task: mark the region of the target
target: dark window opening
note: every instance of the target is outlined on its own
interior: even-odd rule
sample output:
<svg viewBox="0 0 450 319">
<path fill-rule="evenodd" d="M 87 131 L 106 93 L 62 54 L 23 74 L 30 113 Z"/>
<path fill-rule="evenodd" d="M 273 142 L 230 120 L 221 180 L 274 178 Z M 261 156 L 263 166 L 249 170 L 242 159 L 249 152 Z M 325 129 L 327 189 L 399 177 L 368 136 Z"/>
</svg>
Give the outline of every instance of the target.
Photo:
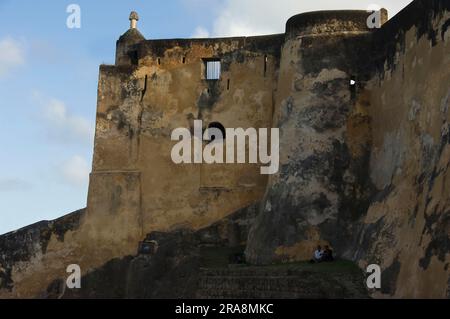
<svg viewBox="0 0 450 319">
<path fill-rule="evenodd" d="M 264 78 L 266 75 L 267 70 L 267 66 L 268 58 L 266 54 L 264 57 Z"/>
<path fill-rule="evenodd" d="M 354 99 L 356 95 L 357 82 L 355 77 L 351 77 L 349 82 L 349 86 L 351 95 L 351 98 Z"/>
<path fill-rule="evenodd" d="M 133 65 L 138 65 L 138 59 L 139 61 L 138 55 L 138 51 L 131 51 L 129 54 L 132 66 Z"/>
<path fill-rule="evenodd" d="M 212 142 L 216 140 L 218 141 L 221 139 L 219 139 L 213 134 L 212 130 L 209 130 L 210 129 L 219 129 L 222 135 L 222 139 L 223 141 L 226 137 L 226 130 L 224 126 L 221 123 L 217 122 L 213 122 L 209 124 L 208 128 L 208 137 L 211 143 Z"/>
<path fill-rule="evenodd" d="M 206 67 L 206 79 L 209 80 L 219 80 L 221 75 L 221 61 L 219 60 L 207 60 L 205 61 Z"/>
<path fill-rule="evenodd" d="M 227 90 L 230 90 L 230 79 L 228 79 L 227 82 Z"/>
<path fill-rule="evenodd" d="M 158 65 L 161 65 L 161 60 L 159 57 L 157 60 Z"/>
<path fill-rule="evenodd" d="M 183 57 L 182 59 L 182 63 L 185 64 L 186 62 L 186 57 Z"/>
</svg>

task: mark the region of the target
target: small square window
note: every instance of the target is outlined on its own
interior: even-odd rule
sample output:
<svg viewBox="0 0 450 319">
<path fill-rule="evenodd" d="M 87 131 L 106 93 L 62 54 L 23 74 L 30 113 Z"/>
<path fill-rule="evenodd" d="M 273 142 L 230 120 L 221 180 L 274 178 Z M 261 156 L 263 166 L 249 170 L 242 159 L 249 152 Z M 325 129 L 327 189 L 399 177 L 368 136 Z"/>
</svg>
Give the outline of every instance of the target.
<svg viewBox="0 0 450 319">
<path fill-rule="evenodd" d="M 209 80 L 219 80 L 221 75 L 221 64 L 220 60 L 214 60 L 210 61 L 206 61 L 206 79 Z"/>
</svg>

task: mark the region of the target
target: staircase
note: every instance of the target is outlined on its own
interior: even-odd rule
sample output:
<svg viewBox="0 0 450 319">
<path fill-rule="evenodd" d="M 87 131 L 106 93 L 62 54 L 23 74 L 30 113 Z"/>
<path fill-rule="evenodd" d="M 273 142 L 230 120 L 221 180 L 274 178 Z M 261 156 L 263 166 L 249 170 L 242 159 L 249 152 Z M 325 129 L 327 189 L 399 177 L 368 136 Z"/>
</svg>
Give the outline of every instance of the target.
<svg viewBox="0 0 450 319">
<path fill-rule="evenodd" d="M 368 294 L 365 288 L 363 274 L 353 264 L 349 267 L 348 262 L 341 262 L 311 265 L 306 263 L 294 265 L 260 266 L 230 266 L 226 268 L 202 268 L 198 285 L 197 297 L 208 299 L 237 299 L 241 298 L 256 299 L 266 299 L 273 298 L 277 299 L 320 298 L 368 298 Z"/>
</svg>

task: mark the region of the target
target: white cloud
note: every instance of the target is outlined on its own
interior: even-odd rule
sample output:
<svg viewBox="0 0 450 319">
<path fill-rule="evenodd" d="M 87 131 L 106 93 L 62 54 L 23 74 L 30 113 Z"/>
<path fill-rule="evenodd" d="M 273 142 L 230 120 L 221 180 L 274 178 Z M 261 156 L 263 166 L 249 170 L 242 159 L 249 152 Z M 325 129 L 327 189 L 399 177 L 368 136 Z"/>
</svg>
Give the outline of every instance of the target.
<svg viewBox="0 0 450 319">
<path fill-rule="evenodd" d="M 370 5 L 376 5 L 388 9 L 390 18 L 413 0 L 398 0 L 394 1 L 390 0 L 344 0 L 340 1 L 324 0 L 307 1 L 291 0 L 266 1 L 254 0 L 227 0 L 214 12 L 218 12 L 213 25 L 212 36 L 224 36 L 259 35 L 265 34 L 283 33 L 285 28 L 286 21 L 292 16 L 304 12 L 321 10 L 368 9 Z"/>
<path fill-rule="evenodd" d="M 24 64 L 25 62 L 25 51 L 22 43 L 10 37 L 5 37 L 7 38 L 0 39 L 0 78 L 7 74 L 13 69 Z"/>
<path fill-rule="evenodd" d="M 196 28 L 192 36 L 190 37 L 195 38 L 208 38 L 210 35 L 208 30 L 203 27 L 200 26 Z"/>
<path fill-rule="evenodd" d="M 25 191 L 31 189 L 31 184 L 28 182 L 24 180 L 16 178 L 12 178 L 8 179 L 0 179 L 0 192 L 6 192 Z"/>
<path fill-rule="evenodd" d="M 86 118 L 72 114 L 69 111 L 65 103 L 55 98 L 45 98 L 38 92 L 34 92 L 33 99 L 38 102 L 41 108 L 41 119 L 44 123 L 47 131 L 50 137 L 57 140 L 65 143 L 70 142 L 82 142 L 91 144 L 92 142 L 94 131 L 94 127 Z"/>
<path fill-rule="evenodd" d="M 80 187 L 87 187 L 89 180 L 90 166 L 89 168 L 88 162 L 81 156 L 77 155 L 64 162 L 60 169 L 63 179 L 68 183 L 73 186 Z"/>
</svg>

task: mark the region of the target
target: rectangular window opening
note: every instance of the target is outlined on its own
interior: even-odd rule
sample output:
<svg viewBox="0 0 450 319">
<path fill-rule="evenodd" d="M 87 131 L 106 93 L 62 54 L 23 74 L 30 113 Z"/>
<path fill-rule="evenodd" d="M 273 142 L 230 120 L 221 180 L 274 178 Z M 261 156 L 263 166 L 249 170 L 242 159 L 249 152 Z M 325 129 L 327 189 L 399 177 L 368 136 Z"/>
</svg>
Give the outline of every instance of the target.
<svg viewBox="0 0 450 319">
<path fill-rule="evenodd" d="M 138 65 L 139 61 L 139 58 L 138 51 L 131 51 L 129 54 L 132 66 L 133 65 Z"/>
<path fill-rule="evenodd" d="M 219 80 L 221 75 L 221 61 L 219 60 L 206 60 L 206 79 L 209 80 Z"/>
<path fill-rule="evenodd" d="M 349 86 L 352 100 L 353 99 L 356 97 L 357 87 L 357 79 L 353 76 L 350 77 Z"/>
<path fill-rule="evenodd" d="M 267 70 L 267 66 L 268 58 L 266 54 L 264 57 L 264 78 L 266 75 Z"/>
</svg>

